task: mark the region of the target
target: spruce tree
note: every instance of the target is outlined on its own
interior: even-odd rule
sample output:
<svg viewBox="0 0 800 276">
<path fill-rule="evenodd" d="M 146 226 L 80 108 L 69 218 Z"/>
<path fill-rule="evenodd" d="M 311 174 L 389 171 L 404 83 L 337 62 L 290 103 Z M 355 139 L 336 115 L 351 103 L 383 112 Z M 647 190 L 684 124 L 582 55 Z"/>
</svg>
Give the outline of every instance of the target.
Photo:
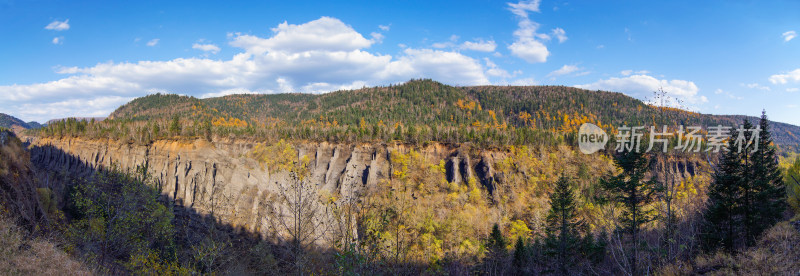
<svg viewBox="0 0 800 276">
<path fill-rule="evenodd" d="M 502 233 L 499 228 L 498 224 L 494 223 L 486 245 L 489 251 L 489 254 L 485 264 L 487 265 L 483 273 L 488 274 L 494 274 L 498 275 L 503 274 L 506 268 L 505 260 L 506 256 L 506 249 L 507 243 Z"/>
<path fill-rule="evenodd" d="M 750 162 L 752 170 L 752 178 L 749 187 L 753 200 L 751 215 L 748 221 L 745 221 L 746 233 L 745 240 L 748 245 L 753 245 L 758 237 L 765 230 L 780 220 L 785 209 L 785 187 L 783 181 L 781 172 L 778 166 L 778 160 L 769 129 L 769 124 L 766 114 L 762 110 L 762 114 L 759 125 L 761 130 L 758 134 L 758 148 L 754 151 L 750 157 Z"/>
<path fill-rule="evenodd" d="M 646 207 L 654 200 L 657 193 L 662 190 L 658 182 L 651 178 L 647 180 L 646 175 L 650 166 L 650 161 L 645 152 L 633 150 L 619 152 L 615 157 L 615 163 L 618 168 L 623 169 L 621 173 L 601 180 L 601 185 L 608 194 L 607 200 L 623 204 L 623 209 L 620 218 L 621 228 L 630 238 L 630 252 L 628 252 L 630 269 L 629 274 L 638 275 L 638 255 L 640 230 L 643 225 L 654 220 L 655 216 L 652 210 Z"/>
<path fill-rule="evenodd" d="M 742 166 L 743 161 L 740 154 L 734 150 L 730 150 L 723 153 L 713 176 L 713 181 L 709 188 L 707 206 L 707 208 L 704 213 L 704 224 L 702 234 L 702 238 L 705 249 L 708 251 L 721 247 L 729 252 L 733 251 L 736 238 L 740 226 L 739 221 L 740 220 L 738 203 L 741 197 L 742 175 L 743 175 Z M 735 145 L 734 139 L 729 139 L 728 144 L 728 149 L 734 149 Z M 731 135 L 735 135 L 735 130 L 731 130 Z"/>
<path fill-rule="evenodd" d="M 528 270 L 528 258 L 529 256 L 527 247 L 522 237 L 518 237 L 517 242 L 516 240 L 513 256 L 512 264 L 514 268 L 514 273 L 517 275 L 527 275 L 531 273 Z"/>
<path fill-rule="evenodd" d="M 583 226 L 583 222 L 577 216 L 573 192 L 568 179 L 563 173 L 556 184 L 555 190 L 550 196 L 550 201 L 551 207 L 546 218 L 546 246 L 548 255 L 554 256 L 557 273 L 561 275 L 568 275 L 568 267 L 573 265 L 576 258 L 580 253 L 582 239 L 578 231 Z"/>
<path fill-rule="evenodd" d="M 487 243 L 487 246 L 490 250 L 495 251 L 505 251 L 506 243 L 505 239 L 502 234 L 502 233 L 499 229 L 499 225 L 495 223 L 492 228 L 489 239 Z"/>
</svg>

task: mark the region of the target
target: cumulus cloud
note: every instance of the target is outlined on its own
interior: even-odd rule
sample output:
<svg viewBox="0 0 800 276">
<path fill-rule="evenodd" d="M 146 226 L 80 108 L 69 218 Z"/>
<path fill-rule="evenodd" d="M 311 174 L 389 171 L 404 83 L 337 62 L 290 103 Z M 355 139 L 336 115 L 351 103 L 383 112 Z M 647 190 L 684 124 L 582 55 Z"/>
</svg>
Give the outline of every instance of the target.
<svg viewBox="0 0 800 276">
<path fill-rule="evenodd" d="M 695 104 L 707 102 L 707 98 L 698 94 L 699 89 L 693 81 L 679 80 L 678 79 L 672 80 L 660 79 L 647 75 L 633 75 L 621 78 L 614 77 L 588 84 L 580 85 L 576 85 L 576 87 L 585 89 L 621 92 L 633 97 L 644 99 L 651 97 L 653 92 L 663 88 L 668 95 L 688 104 Z M 680 104 L 673 102 L 667 103 L 677 107 Z"/>
<path fill-rule="evenodd" d="M 518 29 L 513 32 L 515 40 L 508 48 L 512 54 L 530 63 L 541 63 L 546 61 L 550 53 L 544 43 L 551 39 L 550 35 L 543 33 L 538 33 L 539 23 L 532 21 L 529 16 L 531 12 L 540 12 L 539 8 L 540 0 L 529 0 L 516 3 L 508 3 L 509 10 L 519 18 Z M 567 40 L 566 32 L 561 28 L 554 28 L 551 33 L 561 43 Z"/>
<path fill-rule="evenodd" d="M 52 43 L 58 45 L 63 44 L 63 41 L 64 37 L 62 36 L 60 37 L 55 37 L 52 39 Z"/>
<path fill-rule="evenodd" d="M 425 77 L 448 83 L 460 83 L 466 85 L 482 85 L 489 84 L 488 80 L 485 76 L 479 63 L 475 60 L 459 53 L 428 49 L 409 49 L 404 50 L 404 55 L 397 60 L 392 62 L 386 66 L 385 70 L 378 74 L 379 78 L 384 79 L 396 79 L 421 78 Z"/>
<path fill-rule="evenodd" d="M 275 28 L 271 28 L 275 35 L 269 38 L 260 38 L 255 36 L 236 34 L 234 40 L 230 45 L 246 49 L 249 53 L 259 54 L 263 54 L 269 51 L 275 51 L 289 53 L 294 53 L 314 51 L 351 51 L 370 47 L 374 43 L 367 39 L 347 25 L 338 19 L 329 17 L 322 17 L 322 18 L 303 24 L 298 25 L 290 24 L 284 22 Z"/>
<path fill-rule="evenodd" d="M 797 33 L 793 30 L 792 30 L 782 33 L 782 37 L 783 36 L 785 42 L 787 42 L 793 39 L 797 36 Z"/>
<path fill-rule="evenodd" d="M 632 74 L 645 75 L 650 73 L 649 71 L 645 70 L 634 71 L 632 70 L 624 70 L 619 73 L 624 76 L 628 76 Z"/>
<path fill-rule="evenodd" d="M 744 97 L 737 96 L 732 94 L 731 92 L 725 91 L 721 89 L 717 89 L 714 93 L 718 95 L 724 95 L 729 98 L 738 100 L 742 100 L 743 98 Z"/>
<path fill-rule="evenodd" d="M 377 32 L 373 32 L 370 34 L 374 43 L 382 43 L 384 38 L 384 35 L 380 33 Z"/>
<path fill-rule="evenodd" d="M 771 90 L 770 87 L 763 86 L 758 83 L 752 83 L 748 84 L 740 84 L 748 88 L 760 90 L 769 91 Z"/>
<path fill-rule="evenodd" d="M 390 29 L 390 25 L 378 25 L 379 29 L 381 29 L 383 31 L 389 31 Z"/>
<path fill-rule="evenodd" d="M 780 74 L 776 74 L 769 77 L 769 81 L 773 84 L 786 84 L 790 82 L 800 82 L 800 69 L 796 69 L 787 73 Z"/>
<path fill-rule="evenodd" d="M 568 39 L 565 33 L 565 32 L 566 31 L 561 28 L 556 28 L 552 30 L 552 34 L 558 39 L 559 43 L 563 43 L 564 42 Z"/>
<path fill-rule="evenodd" d="M 213 54 L 217 54 L 221 49 L 217 45 L 211 44 L 204 44 L 194 43 L 192 46 L 193 49 L 202 50 L 200 51 L 208 52 Z"/>
<path fill-rule="evenodd" d="M 496 43 L 492 40 L 488 41 L 484 41 L 481 39 L 478 40 L 473 42 L 471 41 L 467 41 L 461 44 L 460 48 L 469 50 L 485 52 L 491 52 L 495 51 L 496 47 Z"/>
<path fill-rule="evenodd" d="M 580 70 L 580 68 L 574 65 L 565 65 L 560 68 L 554 71 L 550 72 L 547 76 L 548 77 L 554 77 L 566 75 L 576 72 Z"/>
<path fill-rule="evenodd" d="M 512 82 L 511 85 L 520 86 L 525 86 L 536 85 L 539 83 L 533 78 L 520 78 L 522 79 L 518 79 Z"/>
<path fill-rule="evenodd" d="M 488 69 L 486 70 L 486 74 L 490 76 L 503 78 L 504 79 L 511 78 L 517 75 L 517 71 L 514 75 L 507 73 L 509 72 L 500 68 L 493 62 L 488 58 L 484 58 L 484 60 Z"/>
<path fill-rule="evenodd" d="M 157 39 L 153 39 L 147 42 L 146 45 L 152 47 L 152 46 L 156 46 L 160 40 L 161 39 L 155 38 Z"/>
<path fill-rule="evenodd" d="M 206 58 L 179 58 L 162 61 L 114 62 L 101 63 L 88 67 L 56 67 L 56 73 L 65 75 L 61 79 L 43 83 L 6 85 L 0 87 L 0 112 L 23 115 L 26 120 L 45 121 L 56 117 L 85 115 L 81 104 L 74 104 L 70 111 L 68 103 L 95 101 L 94 105 L 106 114 L 88 114 L 94 116 L 107 115 L 117 106 L 132 98 L 145 95 L 150 91 L 158 91 L 204 97 L 214 97 L 237 93 L 322 92 L 406 81 L 412 78 L 431 78 L 452 85 L 468 85 L 489 84 L 487 74 L 499 74 L 498 71 L 485 71 L 480 61 L 453 51 L 418 48 L 406 48 L 396 56 L 372 53 L 367 50 L 374 42 L 336 18 L 324 17 L 299 25 L 284 22 L 273 29 L 271 35 L 264 37 L 251 34 L 229 33 L 229 44 L 240 51 L 227 60 L 214 60 Z M 199 44 L 195 49 L 212 51 L 217 49 Z M 22 112 L 23 105 L 30 109 L 40 109 L 39 113 Z"/>
<path fill-rule="evenodd" d="M 45 26 L 45 29 L 50 30 L 58 31 L 62 31 L 69 30 L 70 26 L 68 23 L 69 19 L 68 19 L 64 21 L 60 21 L 56 20 Z"/>
</svg>

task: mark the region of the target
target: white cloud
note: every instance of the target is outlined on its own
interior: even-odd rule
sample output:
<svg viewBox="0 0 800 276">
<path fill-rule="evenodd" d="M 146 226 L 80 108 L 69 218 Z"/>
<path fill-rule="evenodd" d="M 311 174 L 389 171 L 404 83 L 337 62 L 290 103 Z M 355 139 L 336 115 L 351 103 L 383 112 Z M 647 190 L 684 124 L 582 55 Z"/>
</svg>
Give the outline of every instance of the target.
<svg viewBox="0 0 800 276">
<path fill-rule="evenodd" d="M 152 46 L 156 46 L 160 40 L 161 39 L 155 38 L 157 39 L 153 39 L 147 42 L 146 45 L 152 47 Z"/>
<path fill-rule="evenodd" d="M 392 79 L 396 79 L 400 76 L 405 76 L 400 79 L 417 78 L 429 78 L 446 83 L 459 83 L 465 85 L 482 85 L 489 84 L 488 80 L 485 76 L 479 63 L 475 60 L 459 53 L 428 49 L 404 49 L 404 55 L 397 60 L 390 63 L 383 72 L 379 73 L 380 78 Z"/>
<path fill-rule="evenodd" d="M 786 91 L 789 92 L 796 92 L 800 91 L 800 88 L 787 88 Z"/>
<path fill-rule="evenodd" d="M 372 42 L 377 43 L 382 43 L 383 39 L 384 39 L 384 35 L 380 33 L 376 32 L 373 32 L 370 34 L 372 38 Z"/>
<path fill-rule="evenodd" d="M 351 27 L 336 18 L 326 17 L 321 18 L 304 24 L 296 25 L 284 22 L 275 28 L 272 28 L 274 35 L 266 39 L 251 35 L 234 34 L 235 39 L 230 45 L 246 49 L 249 53 L 258 54 L 263 54 L 269 51 L 273 52 L 296 53 L 314 51 L 351 51 L 370 47 L 373 42 L 365 38 Z"/>
<path fill-rule="evenodd" d="M 540 42 L 532 39 L 520 39 L 508 47 L 511 51 L 513 55 L 517 56 L 530 63 L 541 63 L 546 62 L 547 57 L 549 56 L 549 52 L 546 46 Z"/>
<path fill-rule="evenodd" d="M 621 78 L 614 77 L 588 84 L 580 85 L 575 86 L 579 88 L 594 90 L 600 90 L 621 92 L 640 99 L 645 99 L 652 96 L 654 91 L 657 91 L 662 88 L 668 95 L 688 104 L 695 104 L 707 102 L 707 98 L 698 94 L 699 89 L 693 81 L 679 80 L 678 79 L 672 80 L 660 79 L 647 75 L 633 75 Z M 680 104 L 673 102 L 667 103 L 677 107 Z"/>
<path fill-rule="evenodd" d="M 9 113 L 26 121 L 36 121 L 42 123 L 46 122 L 51 119 L 56 119 L 70 117 L 104 117 L 108 115 L 121 105 L 134 99 L 134 97 L 110 96 L 98 96 L 90 99 L 81 98 L 67 99 L 51 102 L 27 102 L 11 107 L 6 107 L 0 108 L 0 112 Z"/>
<path fill-rule="evenodd" d="M 769 81 L 773 84 L 786 84 L 791 81 L 794 82 L 800 82 L 800 69 L 796 69 L 794 70 L 784 74 L 776 74 L 769 77 Z"/>
<path fill-rule="evenodd" d="M 783 36 L 785 42 L 787 42 L 797 37 L 797 33 L 793 30 L 785 32 L 781 35 Z"/>
<path fill-rule="evenodd" d="M 498 71 L 485 71 L 480 61 L 454 51 L 408 48 L 396 56 L 371 53 L 365 50 L 374 43 L 336 18 L 323 17 L 317 20 L 298 25 L 283 23 L 274 29 L 271 36 L 262 38 L 254 35 L 229 34 L 229 44 L 240 51 L 227 60 L 214 60 L 206 58 L 178 58 L 164 61 L 110 62 L 88 67 L 56 67 L 56 73 L 66 75 L 61 79 L 44 83 L 0 85 L 0 112 L 23 114 L 26 119 L 45 121 L 56 117 L 86 115 L 81 103 L 71 107 L 55 103 L 85 102 L 103 98 L 106 108 L 99 102 L 93 103 L 106 115 L 126 99 L 146 95 L 150 90 L 204 97 L 211 97 L 237 93 L 318 92 L 402 82 L 414 78 L 430 78 L 450 85 L 470 85 L 489 84 L 488 74 L 502 74 Z M 23 113 L 20 106 L 44 109 L 39 114 Z"/>
<path fill-rule="evenodd" d="M 752 83 L 748 84 L 740 84 L 748 88 L 762 90 L 766 91 L 770 91 L 771 90 L 770 87 L 763 86 L 757 83 Z"/>
<path fill-rule="evenodd" d="M 516 71 L 514 75 L 507 73 L 509 72 L 500 68 L 493 62 L 488 58 L 484 58 L 484 60 L 488 69 L 486 70 L 486 74 L 490 76 L 499 77 L 504 79 L 511 78 L 517 75 Z"/>
<path fill-rule="evenodd" d="M 574 65 L 565 65 L 560 68 L 554 71 L 550 72 L 547 76 L 548 77 L 554 77 L 571 74 L 571 73 L 579 71 L 581 69 Z"/>
<path fill-rule="evenodd" d="M 520 17 L 528 18 L 528 12 L 539 12 L 540 0 L 534 0 L 532 1 L 522 1 L 518 3 L 508 3 L 511 12 Z"/>
<path fill-rule="evenodd" d="M 70 19 L 68 19 L 64 21 L 60 21 L 56 20 L 52 22 L 45 27 L 45 29 L 49 30 L 62 31 L 69 30 L 70 26 L 68 23 Z"/>
<path fill-rule="evenodd" d="M 496 45 L 495 41 L 492 40 L 488 41 L 484 41 L 480 39 L 474 42 L 470 41 L 467 41 L 461 44 L 461 48 L 464 49 L 476 51 L 487 52 L 491 52 L 495 51 L 497 45 Z"/>
<path fill-rule="evenodd" d="M 540 0 L 533 0 L 531 1 L 523 1 L 516 3 L 508 3 L 509 10 L 519 18 L 518 29 L 513 32 L 515 40 L 508 48 L 512 54 L 530 63 L 537 63 L 546 62 L 549 52 L 543 41 L 550 41 L 550 36 L 546 34 L 536 33 L 540 25 L 536 22 L 532 21 L 529 17 L 529 12 L 539 12 Z M 560 28 L 555 28 L 553 32 L 562 43 L 566 38 L 564 30 Z"/>
<path fill-rule="evenodd" d="M 632 74 L 645 75 L 649 74 L 650 72 L 646 70 L 632 71 L 634 70 L 624 70 L 619 73 L 624 76 L 628 76 Z"/>
<path fill-rule="evenodd" d="M 273 91 L 252 91 L 248 89 L 244 88 L 232 88 L 234 89 L 229 89 L 217 92 L 213 92 L 207 93 L 200 95 L 200 98 L 208 98 L 221 97 L 234 94 L 252 94 L 269 93 L 273 93 Z"/>
<path fill-rule="evenodd" d="M 725 91 L 721 89 L 718 89 L 714 91 L 714 93 L 720 95 L 720 94 L 724 95 L 729 98 L 738 100 L 742 100 L 743 98 L 744 97 L 737 96 L 732 94 L 731 92 Z"/>
<path fill-rule="evenodd" d="M 460 37 L 454 34 L 449 37 L 449 41 L 432 43 L 431 47 L 439 49 L 450 48 L 454 48 L 456 47 L 456 43 Z"/>
<path fill-rule="evenodd" d="M 512 82 L 511 85 L 522 86 L 524 86 L 537 85 L 538 83 L 535 79 L 531 78 L 521 78 L 523 79 L 518 79 Z"/>
<path fill-rule="evenodd" d="M 63 41 L 64 37 L 62 36 L 60 37 L 55 37 L 52 39 L 52 43 L 58 45 L 63 44 Z"/>
<path fill-rule="evenodd" d="M 377 27 L 383 31 L 389 31 L 390 29 L 390 25 L 380 25 Z"/>
<path fill-rule="evenodd" d="M 217 54 L 221 49 L 217 45 L 211 44 L 204 44 L 194 43 L 192 46 L 193 49 L 197 49 L 205 52 L 209 52 L 213 54 Z"/>
<path fill-rule="evenodd" d="M 431 44 L 431 47 L 439 49 L 450 48 L 454 47 L 454 44 L 451 42 L 439 42 Z"/>
<path fill-rule="evenodd" d="M 558 39 L 559 43 L 563 43 L 564 42 L 568 39 L 566 35 L 564 30 L 561 28 L 556 28 L 552 30 L 553 35 Z"/>
</svg>

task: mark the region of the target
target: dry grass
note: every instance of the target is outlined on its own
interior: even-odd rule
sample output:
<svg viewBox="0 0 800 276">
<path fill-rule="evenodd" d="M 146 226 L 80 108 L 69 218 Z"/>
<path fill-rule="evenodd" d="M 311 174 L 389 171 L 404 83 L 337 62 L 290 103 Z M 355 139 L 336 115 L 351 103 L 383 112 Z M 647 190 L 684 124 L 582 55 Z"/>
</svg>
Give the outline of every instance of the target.
<svg viewBox="0 0 800 276">
<path fill-rule="evenodd" d="M 26 239 L 23 230 L 13 224 L 10 219 L 0 217 L 0 275 L 93 275 L 92 271 L 88 269 L 85 265 L 71 258 L 49 241 L 40 239 Z"/>
<path fill-rule="evenodd" d="M 762 237 L 757 246 L 744 249 L 733 256 L 723 252 L 701 255 L 695 258 L 694 262 L 682 262 L 665 266 L 659 271 L 659 275 L 694 275 L 698 274 L 709 275 L 800 275 L 800 231 L 785 221 L 769 229 Z"/>
</svg>

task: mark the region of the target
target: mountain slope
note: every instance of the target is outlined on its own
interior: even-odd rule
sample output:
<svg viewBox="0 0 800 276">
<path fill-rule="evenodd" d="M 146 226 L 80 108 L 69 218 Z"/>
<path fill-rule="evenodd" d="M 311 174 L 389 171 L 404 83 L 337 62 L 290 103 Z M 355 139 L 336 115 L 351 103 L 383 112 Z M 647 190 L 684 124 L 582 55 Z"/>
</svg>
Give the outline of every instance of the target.
<svg viewBox="0 0 800 276">
<path fill-rule="evenodd" d="M 0 127 L 11 128 L 15 127 L 16 126 L 27 129 L 31 127 L 25 122 L 15 117 L 2 113 L 0 113 Z"/>
<path fill-rule="evenodd" d="M 199 99 L 192 97 L 156 94 L 137 99 L 121 107 L 111 114 L 110 118 L 135 121 L 163 118 L 177 115 L 186 120 L 211 120 L 215 122 L 228 122 L 233 119 L 241 120 L 247 124 L 263 125 L 277 122 L 296 127 L 317 127 L 334 125 L 359 127 L 374 125 L 397 125 L 448 128 L 456 127 L 505 129 L 509 127 L 520 128 L 530 127 L 550 131 L 574 131 L 583 122 L 591 122 L 610 130 L 623 125 L 634 126 L 642 125 L 727 126 L 738 126 L 745 118 L 756 122 L 756 117 L 702 114 L 673 108 L 660 109 L 623 94 L 614 92 L 594 91 L 562 86 L 491 86 L 453 87 L 429 80 L 413 80 L 403 84 L 333 92 L 319 95 L 307 94 L 231 95 L 217 98 Z M 800 144 L 800 127 L 783 123 L 773 122 L 772 128 L 775 141 L 781 145 L 795 146 Z"/>
</svg>

